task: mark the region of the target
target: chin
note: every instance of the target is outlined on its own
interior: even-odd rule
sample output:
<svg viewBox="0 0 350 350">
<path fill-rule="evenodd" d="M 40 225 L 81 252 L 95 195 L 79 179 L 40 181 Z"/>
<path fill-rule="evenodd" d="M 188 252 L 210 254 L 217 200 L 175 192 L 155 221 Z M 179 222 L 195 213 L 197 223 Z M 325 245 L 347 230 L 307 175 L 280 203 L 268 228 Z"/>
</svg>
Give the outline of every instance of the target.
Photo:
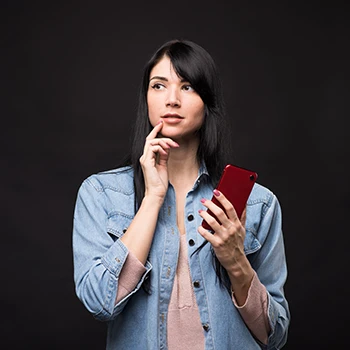
<svg viewBox="0 0 350 350">
<path fill-rule="evenodd" d="M 163 126 L 162 130 L 160 131 L 162 135 L 166 136 L 167 137 L 172 137 L 181 136 L 183 134 L 183 130 L 176 127 Z"/>
</svg>

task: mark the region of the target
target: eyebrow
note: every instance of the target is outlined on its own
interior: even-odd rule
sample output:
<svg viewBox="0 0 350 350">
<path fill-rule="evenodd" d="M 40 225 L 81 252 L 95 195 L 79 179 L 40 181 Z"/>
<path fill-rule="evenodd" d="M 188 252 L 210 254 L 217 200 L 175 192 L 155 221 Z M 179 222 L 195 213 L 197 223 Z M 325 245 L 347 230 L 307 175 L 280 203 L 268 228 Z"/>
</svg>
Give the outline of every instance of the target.
<svg viewBox="0 0 350 350">
<path fill-rule="evenodd" d="M 159 80 L 168 82 L 167 81 L 169 80 L 165 77 L 159 76 L 153 76 L 149 81 L 156 79 Z M 181 82 L 187 82 L 187 80 L 182 78 L 181 77 Z"/>
</svg>

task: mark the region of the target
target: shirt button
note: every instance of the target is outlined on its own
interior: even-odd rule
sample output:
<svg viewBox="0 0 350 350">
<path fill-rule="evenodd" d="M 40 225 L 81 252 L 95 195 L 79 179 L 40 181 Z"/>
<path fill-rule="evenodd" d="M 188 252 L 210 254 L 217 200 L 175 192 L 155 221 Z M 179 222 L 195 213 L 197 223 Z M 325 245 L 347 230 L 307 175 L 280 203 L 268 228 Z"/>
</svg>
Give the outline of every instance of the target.
<svg viewBox="0 0 350 350">
<path fill-rule="evenodd" d="M 210 327 L 209 328 L 209 324 L 205 323 L 207 324 L 203 324 L 203 329 L 207 332 L 208 332 Z"/>
<path fill-rule="evenodd" d="M 194 246 L 195 245 L 195 241 L 192 239 L 190 239 L 188 243 L 189 243 L 190 246 Z"/>
<path fill-rule="evenodd" d="M 188 220 L 189 221 L 193 221 L 194 217 L 191 213 L 190 216 L 189 214 L 187 218 Z"/>
<path fill-rule="evenodd" d="M 200 282 L 199 281 L 195 281 L 194 280 L 193 285 L 195 288 L 199 288 L 200 286 Z"/>
</svg>

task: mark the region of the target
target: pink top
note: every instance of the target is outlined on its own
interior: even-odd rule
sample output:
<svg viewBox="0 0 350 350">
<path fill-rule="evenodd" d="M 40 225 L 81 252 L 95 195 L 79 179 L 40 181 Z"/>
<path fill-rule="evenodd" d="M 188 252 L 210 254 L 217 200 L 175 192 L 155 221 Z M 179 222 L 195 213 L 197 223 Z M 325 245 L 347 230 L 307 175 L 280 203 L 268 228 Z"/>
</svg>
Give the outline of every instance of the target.
<svg viewBox="0 0 350 350">
<path fill-rule="evenodd" d="M 167 331 L 167 341 L 169 350 L 181 350 L 185 349 L 198 350 L 202 350 L 205 348 L 204 341 L 204 333 L 195 296 L 192 286 L 187 254 L 187 246 L 186 235 L 180 235 L 180 246 L 178 264 L 168 310 Z"/>
<path fill-rule="evenodd" d="M 188 261 L 186 235 L 180 235 L 180 248 L 178 264 L 168 311 L 167 332 L 168 350 L 180 350 L 184 349 L 184 344 L 192 350 L 202 350 L 205 348 L 204 341 L 204 333 L 192 285 Z M 232 296 L 233 302 L 239 311 L 247 326 L 255 337 L 266 345 L 270 329 L 267 315 L 268 303 L 266 288 L 259 280 L 257 275 L 255 274 L 251 284 L 246 302 L 243 306 L 237 306 L 234 296 Z M 119 276 L 119 286 L 116 299 L 116 303 L 118 302 L 133 290 L 146 270 L 143 265 L 130 251 Z"/>
</svg>

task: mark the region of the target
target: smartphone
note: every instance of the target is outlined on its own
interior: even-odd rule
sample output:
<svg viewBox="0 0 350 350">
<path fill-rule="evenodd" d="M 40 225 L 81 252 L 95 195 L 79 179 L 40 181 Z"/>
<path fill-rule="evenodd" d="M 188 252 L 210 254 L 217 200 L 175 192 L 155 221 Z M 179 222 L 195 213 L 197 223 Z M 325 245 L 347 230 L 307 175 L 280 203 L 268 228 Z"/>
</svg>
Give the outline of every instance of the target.
<svg viewBox="0 0 350 350">
<path fill-rule="evenodd" d="M 216 188 L 225 195 L 226 198 L 231 202 L 235 209 L 238 217 L 240 219 L 246 205 L 248 198 L 255 183 L 259 175 L 255 172 L 244 168 L 228 164 L 224 169 L 218 184 Z M 224 210 L 222 206 L 219 202 L 217 198 L 213 194 L 212 202 L 217 205 Z M 203 219 L 202 226 L 206 229 L 212 231 L 212 229 L 208 223 Z M 217 220 L 220 222 L 212 212 L 207 208 L 207 212 Z"/>
</svg>

